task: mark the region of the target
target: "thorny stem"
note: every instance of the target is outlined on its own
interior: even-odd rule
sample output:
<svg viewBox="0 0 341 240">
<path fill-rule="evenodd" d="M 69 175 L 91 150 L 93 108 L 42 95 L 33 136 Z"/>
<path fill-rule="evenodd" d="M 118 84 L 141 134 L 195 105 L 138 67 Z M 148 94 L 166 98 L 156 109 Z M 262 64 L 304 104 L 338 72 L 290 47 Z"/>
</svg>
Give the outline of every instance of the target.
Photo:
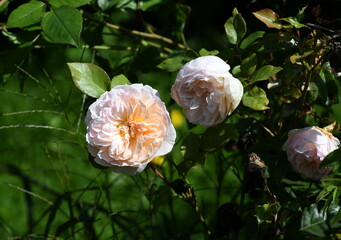
<svg viewBox="0 0 341 240">
<path fill-rule="evenodd" d="M 148 33 L 135 30 L 131 30 L 118 25 L 113 24 L 106 22 L 101 21 L 92 17 L 89 13 L 82 11 L 80 12 L 88 19 L 92 21 L 94 21 L 104 25 L 105 26 L 109 28 L 133 35 L 134 35 L 147 38 L 152 39 L 158 40 L 171 45 L 174 45 L 181 49 L 188 50 L 190 49 L 185 46 L 185 45 L 179 43 L 175 43 L 172 39 L 153 33 Z"/>
<path fill-rule="evenodd" d="M 204 230 L 204 239 L 207 240 L 211 234 L 211 232 L 208 227 L 206 223 L 205 219 L 201 213 L 199 208 L 197 204 L 196 198 L 193 191 L 192 192 L 192 188 L 191 187 L 189 193 L 185 193 L 180 195 L 179 196 L 192 207 L 197 215 Z M 173 189 L 173 187 L 171 183 L 157 170 L 155 166 L 151 164 L 151 168 L 158 177 L 168 186 Z"/>
</svg>

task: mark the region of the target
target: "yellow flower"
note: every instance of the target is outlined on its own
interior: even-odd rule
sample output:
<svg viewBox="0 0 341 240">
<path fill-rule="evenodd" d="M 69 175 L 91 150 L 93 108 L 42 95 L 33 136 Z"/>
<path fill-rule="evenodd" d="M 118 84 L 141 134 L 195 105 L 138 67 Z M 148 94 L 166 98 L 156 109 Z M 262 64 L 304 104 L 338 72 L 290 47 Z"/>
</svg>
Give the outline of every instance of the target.
<svg viewBox="0 0 341 240">
<path fill-rule="evenodd" d="M 165 157 L 163 156 L 157 156 L 159 157 L 155 157 L 152 161 L 153 164 L 161 166 L 164 162 L 165 161 Z"/>
<path fill-rule="evenodd" d="M 171 110 L 170 114 L 171 116 L 171 120 L 175 128 L 178 128 L 182 126 L 185 122 L 186 121 L 184 116 L 182 112 L 178 109 L 174 109 L 172 110 Z"/>
</svg>

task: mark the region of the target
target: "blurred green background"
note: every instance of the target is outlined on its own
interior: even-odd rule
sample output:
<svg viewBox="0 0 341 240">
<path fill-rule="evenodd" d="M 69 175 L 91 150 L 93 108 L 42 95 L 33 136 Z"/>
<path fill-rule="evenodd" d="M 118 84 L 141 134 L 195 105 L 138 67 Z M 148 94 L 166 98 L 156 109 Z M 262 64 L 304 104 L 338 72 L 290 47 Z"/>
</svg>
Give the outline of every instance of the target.
<svg viewBox="0 0 341 240">
<path fill-rule="evenodd" d="M 156 68 L 163 60 L 184 50 L 173 46 L 113 30 L 94 21 L 84 20 L 81 36 L 81 45 L 78 49 L 68 45 L 54 44 L 47 41 L 39 34 L 39 25 L 24 29 L 15 28 L 6 30 L 5 26 L 9 14 L 23 1 L 0 1 L 0 12 L 1 31 L 0 38 L 0 115 L 0 153 L 0 239 L 204 239 L 202 226 L 195 210 L 169 188 L 148 168 L 137 176 L 131 177 L 96 168 L 91 165 L 86 147 L 84 118 L 87 108 L 94 100 L 83 95 L 74 85 L 66 62 L 92 62 L 103 68 L 111 78 L 124 73 L 130 81 L 147 84 L 158 90 L 171 113 L 178 108 L 170 98 L 170 90 L 177 72 L 170 73 Z M 147 1 L 111 0 L 88 1 L 90 2 L 78 8 L 90 13 L 92 17 L 131 29 L 154 32 L 171 39 L 178 43 L 186 44 L 196 52 L 186 52 L 186 58 L 193 58 L 200 49 L 219 50 L 222 56 L 232 59 L 225 33 L 224 24 L 235 6 L 244 17 L 249 32 L 267 29 L 265 25 L 255 19 L 251 12 L 269 7 L 281 16 L 291 16 L 297 14 L 298 10 L 307 5 L 308 11 L 320 4 L 322 19 L 339 20 L 340 1 L 241 1 L 151 0 Z M 243 169 L 242 153 L 237 149 L 238 134 L 220 151 L 209 155 L 205 165 L 198 170 L 187 171 L 186 180 L 194 190 L 200 210 L 211 229 L 217 229 L 217 210 L 223 203 L 238 203 L 245 197 L 245 205 L 253 201 L 244 195 L 242 187 Z M 181 151 L 182 140 L 189 135 L 189 129 L 195 133 L 203 133 L 206 129 L 183 122 L 177 127 L 178 138 L 173 152 L 167 156 L 161 168 L 170 182 L 179 178 L 173 163 L 178 165 L 184 160 Z M 271 176 L 284 176 L 289 168 L 280 145 L 271 144 L 272 138 L 263 133 L 263 140 L 268 143 L 258 149 L 265 161 L 276 158 L 276 163 L 266 162 L 272 169 Z M 254 217 L 243 223 L 245 228 L 239 234 L 233 233 L 223 239 L 251 239 L 260 237 L 252 229 L 258 229 L 260 223 Z M 292 209 L 293 219 L 287 229 L 300 229 L 300 220 L 294 220 L 294 214 L 299 214 L 298 203 L 288 201 Z M 327 115 L 341 123 L 341 104 L 335 104 Z M 292 179 L 297 180 L 297 188 L 307 188 L 309 182 L 300 182 L 298 174 L 292 173 Z M 303 235 L 288 232 L 285 239 L 304 239 Z M 240 216 L 248 216 L 254 209 L 242 206 Z M 246 117 L 237 125 L 241 129 L 252 121 Z M 289 194 L 275 190 L 276 194 L 290 199 Z M 340 26 L 339 21 L 328 25 L 332 30 Z M 254 112 L 251 119 L 266 120 Z M 279 179 L 271 178 L 268 185 L 276 185 Z M 310 13 L 305 21 L 316 21 Z M 39 36 L 32 45 L 24 45 Z M 239 121 L 238 115 L 229 122 Z M 242 108 L 240 115 L 246 115 Z M 165 47 L 175 51 L 170 52 Z"/>
</svg>

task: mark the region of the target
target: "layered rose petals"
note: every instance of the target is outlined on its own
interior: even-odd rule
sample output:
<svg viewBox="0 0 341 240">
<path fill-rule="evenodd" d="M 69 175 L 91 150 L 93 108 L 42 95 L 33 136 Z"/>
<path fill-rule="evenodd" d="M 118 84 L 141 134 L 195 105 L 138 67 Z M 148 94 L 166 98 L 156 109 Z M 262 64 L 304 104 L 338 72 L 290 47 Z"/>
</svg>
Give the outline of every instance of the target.
<svg viewBox="0 0 341 240">
<path fill-rule="evenodd" d="M 188 120 L 193 123 L 205 126 L 211 126 L 222 122 L 229 115 L 233 112 L 240 102 L 243 94 L 243 87 L 239 80 L 233 77 L 229 72 L 230 66 L 217 56 L 204 56 L 193 60 L 184 65 L 180 70 L 172 87 L 171 94 L 172 98 L 183 108 L 183 111 Z"/>
<path fill-rule="evenodd" d="M 91 155 L 95 157 L 95 162 L 103 166 L 108 167 L 114 171 L 131 175 L 141 172 L 151 160 L 155 157 L 164 155 L 171 151 L 175 141 L 176 133 L 164 104 L 160 99 L 157 91 L 146 85 L 138 84 L 122 85 L 114 87 L 111 91 L 105 93 L 90 106 L 86 118 L 87 130 L 86 139 L 88 143 L 88 148 Z"/>
<path fill-rule="evenodd" d="M 288 138 L 284 146 L 286 150 L 288 158 L 292 166 L 293 170 L 302 174 L 312 179 L 319 179 L 327 175 L 331 171 L 332 167 L 319 168 L 321 163 L 326 156 L 331 152 L 338 148 L 338 146 L 340 143 L 338 139 L 334 137 L 331 133 L 327 132 L 321 128 L 312 126 L 301 129 L 294 129 L 288 132 Z"/>
</svg>

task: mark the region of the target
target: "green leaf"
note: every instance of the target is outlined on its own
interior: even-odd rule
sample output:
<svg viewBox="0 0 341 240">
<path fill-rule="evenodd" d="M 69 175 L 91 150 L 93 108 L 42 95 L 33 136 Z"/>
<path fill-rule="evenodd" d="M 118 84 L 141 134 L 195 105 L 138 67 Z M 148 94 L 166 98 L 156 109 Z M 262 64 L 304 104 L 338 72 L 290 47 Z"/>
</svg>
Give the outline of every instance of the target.
<svg viewBox="0 0 341 240">
<path fill-rule="evenodd" d="M 234 77 L 239 78 L 241 77 L 241 72 L 242 74 L 241 70 L 241 66 L 240 65 L 236 65 L 231 71 L 231 73 L 232 73 Z M 240 78 L 239 80 L 241 80 Z"/>
<path fill-rule="evenodd" d="M 264 204 L 256 207 L 256 216 L 259 223 L 261 223 L 268 220 L 272 220 L 274 214 L 276 214 L 278 210 L 277 206 L 276 206 L 272 204 Z"/>
<path fill-rule="evenodd" d="M 241 63 L 241 70 L 243 74 L 247 77 L 251 76 L 254 72 L 257 66 L 257 55 L 254 53 L 253 53 L 248 57 L 243 59 Z"/>
<path fill-rule="evenodd" d="M 182 148 L 185 152 L 184 157 L 184 161 L 179 164 L 178 168 L 181 173 L 186 174 L 191 168 L 197 169 L 204 165 L 206 160 L 206 157 L 204 153 L 200 151 L 200 144 L 201 140 L 200 135 L 194 133 L 190 133 L 184 140 L 182 143 Z"/>
<path fill-rule="evenodd" d="M 286 18 L 282 18 L 281 20 L 285 21 L 289 23 L 296 28 L 298 28 L 307 27 L 307 26 L 299 22 L 297 18 L 295 17 L 290 17 Z"/>
<path fill-rule="evenodd" d="M 9 6 L 9 1 L 0 1 L 0 13 L 6 10 L 7 10 L 8 4 Z"/>
<path fill-rule="evenodd" d="M 300 10 L 297 15 L 298 16 L 296 16 L 298 21 L 301 22 L 304 17 L 306 8 L 308 7 L 306 6 L 301 9 Z"/>
<path fill-rule="evenodd" d="M 246 25 L 245 21 L 240 13 L 237 12 L 239 11 L 235 8 L 232 13 L 232 16 L 228 19 L 224 25 L 225 30 L 227 38 L 230 43 L 235 45 L 235 44 L 239 43 L 244 36 L 246 32 Z"/>
<path fill-rule="evenodd" d="M 165 1 L 161 0 L 143 0 L 145 1 L 140 1 L 139 7 L 140 7 L 142 11 L 148 11 L 148 10 L 153 8 L 154 7 L 163 3 Z"/>
<path fill-rule="evenodd" d="M 237 14 L 234 19 L 234 20 L 233 24 L 237 34 L 237 42 L 239 43 L 242 39 L 246 33 L 247 29 L 245 20 L 244 19 L 241 14 Z"/>
<path fill-rule="evenodd" d="M 338 212 L 337 212 L 332 221 L 332 225 L 333 224 L 340 222 L 341 218 L 341 208 L 339 208 Z"/>
<path fill-rule="evenodd" d="M 206 49 L 202 48 L 199 52 L 200 56 L 210 56 L 208 55 L 214 56 L 220 53 L 219 52 L 218 50 L 208 51 Z"/>
<path fill-rule="evenodd" d="M 63 43 L 70 44 L 75 46 L 79 46 L 80 40 L 80 35 L 82 28 L 82 24 L 83 20 L 80 12 L 76 9 L 72 7 L 68 6 L 63 6 L 57 9 L 53 9 L 49 12 L 44 15 L 41 24 L 44 36 L 48 41 L 55 43 Z"/>
<path fill-rule="evenodd" d="M 244 105 L 254 110 L 265 110 L 269 108 L 267 105 L 268 105 L 269 101 L 264 90 L 256 86 L 250 91 L 246 91 L 243 96 L 242 101 Z"/>
<path fill-rule="evenodd" d="M 200 148 L 202 151 L 207 152 L 212 152 L 216 151 L 229 141 L 232 137 L 236 135 L 236 126 L 231 124 L 228 124 L 222 123 L 215 126 L 213 126 L 207 129 L 204 133 L 202 137 Z"/>
<path fill-rule="evenodd" d="M 264 31 L 258 31 L 253 33 L 252 33 L 241 42 L 240 47 L 242 49 L 246 49 L 247 47 L 258 39 L 263 37 L 265 33 Z"/>
<path fill-rule="evenodd" d="M 110 79 L 106 73 L 103 69 L 91 63 L 67 63 L 69 68 L 71 72 L 72 78 L 77 88 L 84 93 L 92 97 L 97 98 L 101 96 L 106 91 L 110 90 Z"/>
<path fill-rule="evenodd" d="M 90 2 L 92 0 L 49 0 L 49 5 L 50 3 L 53 7 L 57 7 L 57 8 L 64 5 L 66 6 L 77 7 L 84 5 Z"/>
<path fill-rule="evenodd" d="M 97 3 L 101 10 L 104 11 L 110 7 L 110 3 L 109 0 L 98 0 Z"/>
<path fill-rule="evenodd" d="M 224 25 L 225 30 L 227 38 L 229 42 L 230 43 L 234 45 L 237 44 L 237 33 L 234 27 L 233 23 L 234 17 L 232 17 L 228 19 Z"/>
<path fill-rule="evenodd" d="M 115 76 L 111 81 L 111 88 L 112 88 L 118 85 L 123 85 L 127 84 L 129 85 L 132 83 L 122 74 Z"/>
<path fill-rule="evenodd" d="M 337 168 L 338 169 L 340 169 L 341 160 L 340 162 L 341 156 L 341 148 L 338 148 L 327 155 L 323 160 L 320 165 L 320 168 L 328 167 L 329 166 L 333 166 Z M 335 171 L 335 170 L 336 169 L 332 170 Z"/>
<path fill-rule="evenodd" d="M 270 9 L 266 8 L 255 12 L 252 12 L 254 16 L 264 23 L 265 23 L 267 27 L 272 28 L 281 29 L 282 27 L 282 25 L 279 18 L 279 15 Z"/>
<path fill-rule="evenodd" d="M 324 231 L 328 230 L 327 221 L 327 214 L 324 214 L 322 210 L 320 211 L 318 208 L 316 203 L 312 205 L 308 208 L 306 208 L 303 212 L 303 214 L 301 220 L 301 226 L 300 231 L 308 232 L 316 236 L 324 238 L 323 237 L 325 236 Z"/>
<path fill-rule="evenodd" d="M 45 10 L 45 5 L 43 2 L 37 1 L 31 1 L 33 2 L 26 3 L 19 6 L 19 7 L 12 11 L 8 18 L 7 24 L 7 28 L 16 28 L 14 27 L 22 28 L 39 22 L 44 14 Z"/>
<path fill-rule="evenodd" d="M 165 60 L 161 63 L 156 66 L 161 69 L 169 72 L 173 72 L 179 70 L 182 66 L 183 65 L 182 63 L 183 57 L 179 56 L 171 58 L 169 58 Z"/>
<path fill-rule="evenodd" d="M 254 83 L 254 82 L 266 80 L 270 78 L 272 76 L 278 72 L 282 70 L 282 67 L 275 67 L 271 65 L 267 65 L 262 67 L 255 72 L 254 73 L 251 78 L 250 84 Z"/>
</svg>

